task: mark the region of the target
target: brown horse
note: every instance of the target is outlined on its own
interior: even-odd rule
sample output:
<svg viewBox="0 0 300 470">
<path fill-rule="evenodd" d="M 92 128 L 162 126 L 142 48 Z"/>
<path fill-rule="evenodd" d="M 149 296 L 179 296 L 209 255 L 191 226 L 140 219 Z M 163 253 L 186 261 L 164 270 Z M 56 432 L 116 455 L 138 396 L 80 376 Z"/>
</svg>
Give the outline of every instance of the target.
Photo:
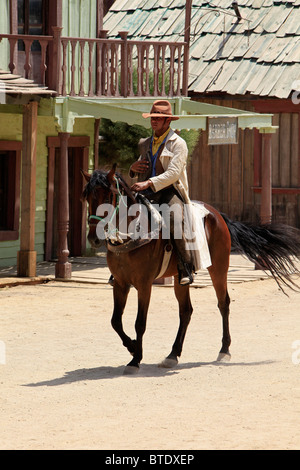
<svg viewBox="0 0 300 470">
<path fill-rule="evenodd" d="M 212 264 L 208 269 L 217 297 L 219 310 L 222 317 L 223 330 L 222 345 L 218 358 L 219 361 L 230 360 L 229 348 L 231 341 L 229 329 L 229 310 L 230 300 L 227 288 L 227 277 L 231 248 L 232 246 L 255 262 L 259 261 L 266 270 L 270 271 L 280 287 L 284 284 L 292 288 L 296 287 L 291 276 L 299 273 L 292 259 L 300 256 L 300 231 L 291 227 L 273 224 L 252 226 L 237 222 L 233 222 L 209 205 L 205 205 L 209 212 L 205 219 L 205 230 Z M 160 272 L 166 246 L 168 241 L 159 236 L 140 246 L 135 241 L 127 240 L 120 244 L 116 241 L 107 240 L 107 264 L 114 278 L 113 289 L 114 306 L 111 324 L 120 337 L 124 345 L 133 357 L 125 369 L 125 373 L 137 372 L 142 358 L 142 342 L 146 327 L 146 320 L 153 282 Z M 97 170 L 91 175 L 82 172 L 87 182 L 83 194 L 88 203 L 89 211 L 89 231 L 88 238 L 92 246 L 99 247 L 101 242 L 97 234 L 97 224 L 104 218 L 96 215 L 97 209 L 101 204 L 110 203 L 118 210 L 118 199 L 127 196 L 128 207 L 137 202 L 138 195 L 134 195 L 119 174 L 115 174 L 116 165 L 108 172 Z M 188 286 L 181 286 L 178 281 L 176 256 L 173 251 L 168 266 L 162 277 L 174 276 L 174 290 L 179 306 L 179 329 L 171 352 L 160 365 L 164 367 L 171 367 L 176 365 L 181 354 L 186 331 L 193 311 Z M 132 339 L 123 331 L 122 318 L 130 286 L 136 287 L 138 298 L 138 308 L 135 326 L 136 339 Z"/>
</svg>

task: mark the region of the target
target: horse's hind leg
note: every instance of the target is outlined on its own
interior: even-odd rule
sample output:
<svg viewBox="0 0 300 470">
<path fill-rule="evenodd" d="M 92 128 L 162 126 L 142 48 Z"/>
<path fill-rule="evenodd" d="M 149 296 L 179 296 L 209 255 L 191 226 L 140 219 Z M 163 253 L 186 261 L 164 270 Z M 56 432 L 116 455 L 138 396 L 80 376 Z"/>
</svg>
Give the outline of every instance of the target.
<svg viewBox="0 0 300 470">
<path fill-rule="evenodd" d="M 181 286 L 178 280 L 178 276 L 174 276 L 174 288 L 176 297 L 178 301 L 179 307 L 179 314 L 180 320 L 178 332 L 170 354 L 159 364 L 160 367 L 164 367 L 169 368 L 174 366 L 178 363 L 178 359 L 181 355 L 184 340 L 185 336 L 191 317 L 193 309 L 191 303 L 190 299 L 189 286 Z"/>
<path fill-rule="evenodd" d="M 114 299 L 114 308 L 112 317 L 111 322 L 112 326 L 117 333 L 120 337 L 122 341 L 124 346 L 128 349 L 131 354 L 134 354 L 135 350 L 135 342 L 131 338 L 126 335 L 123 329 L 122 318 L 123 313 L 127 299 L 130 287 L 129 285 L 122 286 L 114 279 L 113 293 Z"/>
<path fill-rule="evenodd" d="M 223 334 L 222 339 L 222 347 L 219 353 L 217 360 L 220 361 L 226 361 L 230 360 L 231 354 L 230 356 L 229 348 L 231 341 L 230 333 L 229 328 L 229 315 L 230 311 L 229 307 L 230 303 L 230 298 L 227 289 L 227 271 L 222 274 L 222 270 L 219 270 L 212 266 L 208 269 L 215 289 L 218 301 L 218 307 L 222 317 Z"/>
</svg>

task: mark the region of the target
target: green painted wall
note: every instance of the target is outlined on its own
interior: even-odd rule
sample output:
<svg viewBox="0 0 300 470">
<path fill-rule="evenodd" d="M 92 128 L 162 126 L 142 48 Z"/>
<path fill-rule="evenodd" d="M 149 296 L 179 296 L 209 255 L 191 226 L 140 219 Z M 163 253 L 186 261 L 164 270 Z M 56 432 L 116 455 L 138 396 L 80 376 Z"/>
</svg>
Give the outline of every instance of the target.
<svg viewBox="0 0 300 470">
<path fill-rule="evenodd" d="M 22 115 L 15 115 L 7 113 L 8 114 L 0 114 L 0 140 L 13 140 L 22 141 Z M 0 242 L 0 266 L 10 266 L 16 264 L 16 253 L 19 249 L 19 241 L 9 241 L 5 242 Z M 9 111 L 8 107 L 5 106 L 6 110 Z"/>
<path fill-rule="evenodd" d="M 63 28 L 62 35 L 66 37 L 77 37 L 94 38 L 96 37 L 97 17 L 97 0 L 63 0 L 62 23 Z M 10 25 L 9 4 L 10 0 L 0 0 L 0 33 L 10 33 Z M 9 58 L 9 47 L 7 39 L 3 39 L 0 43 L 0 69 L 8 70 Z M 77 63 L 76 68 L 76 79 L 75 83 L 76 91 L 78 91 L 79 76 L 80 72 L 79 68 L 80 64 L 79 53 L 79 45 L 77 45 L 76 58 Z M 85 64 L 85 82 L 88 83 L 88 45 L 86 45 L 84 66 Z M 68 50 L 68 55 L 67 82 L 71 83 L 70 70 L 71 47 L 69 45 Z M 93 61 L 95 64 L 95 54 L 94 52 Z M 67 92 L 69 88 L 67 84 Z"/>
<path fill-rule="evenodd" d="M 97 24 L 96 20 L 97 16 L 97 0 L 70 0 L 63 2 L 62 21 L 63 30 L 61 36 L 73 37 L 92 38 L 96 38 L 96 28 Z M 80 55 L 79 44 L 77 44 L 76 52 L 75 56 L 76 60 L 75 87 L 77 94 L 79 90 L 80 64 Z M 71 55 L 72 53 L 70 44 L 67 49 L 67 86 L 66 84 L 67 94 L 70 90 L 71 78 L 71 72 L 70 68 L 71 64 Z M 85 89 L 85 93 L 88 93 L 88 56 L 89 58 L 88 44 L 85 45 L 84 63 L 85 71 L 84 75 Z M 93 58 L 93 64 L 95 64 L 95 51 L 94 49 Z"/>
<path fill-rule="evenodd" d="M 52 117 L 38 117 L 37 155 L 36 181 L 37 181 L 36 195 L 35 240 L 35 249 L 37 253 L 38 262 L 44 259 L 45 225 L 46 215 L 47 174 L 48 150 L 46 144 L 46 135 L 57 135 L 55 124 Z M 0 114 L 0 122 L 1 126 L 0 135 L 0 140 L 13 140 L 22 141 L 22 115 L 18 114 L 10 114 Z M 16 264 L 17 254 L 20 245 L 19 240 L 13 241 L 0 242 L 0 266 L 10 266 Z"/>
<path fill-rule="evenodd" d="M 10 34 L 9 27 L 10 22 L 9 19 L 9 0 L 0 0 L 0 33 L 5 34 Z M 8 40 L 3 38 L 0 44 L 0 69 L 4 70 L 8 70 L 9 58 L 9 53 Z"/>
<path fill-rule="evenodd" d="M 52 115 L 51 100 L 41 100 L 39 108 L 37 145 L 37 161 L 36 216 L 35 220 L 37 261 L 42 261 L 44 257 L 45 229 L 46 213 L 47 179 L 48 151 L 46 137 L 58 135 L 56 123 Z M 96 37 L 96 12 L 97 0 L 63 0 L 62 36 L 78 37 Z M 14 114 L 14 108 L 7 105 L 1 105 L 0 99 L 0 140 L 22 140 L 22 114 Z M 94 164 L 94 118 L 79 118 L 75 121 L 72 135 L 85 136 L 90 136 L 89 168 L 92 169 Z M 0 266 L 9 266 L 16 265 L 19 246 L 19 240 L 8 242 L 0 242 Z M 0 33 L 9 33 L 9 0 L 0 0 Z M 8 71 L 9 55 L 8 41 L 4 39 L 0 43 L 0 68 Z"/>
<path fill-rule="evenodd" d="M 45 226 L 46 218 L 47 186 L 48 153 L 47 142 L 47 136 L 57 136 L 58 134 L 54 118 L 51 116 L 38 116 L 37 156 L 36 181 L 36 205 L 35 228 L 35 249 L 37 252 L 37 262 L 44 261 Z M 8 113 L 9 109 L 6 105 L 6 114 L 0 114 L 0 140 L 22 140 L 22 115 Z M 94 155 L 94 119 L 90 118 L 81 118 L 75 120 L 72 136 L 90 136 L 89 169 L 93 169 Z M 17 254 L 20 245 L 19 240 L 13 241 L 0 242 L 0 266 L 12 266 L 17 264 Z"/>
<path fill-rule="evenodd" d="M 63 2 L 62 22 L 63 30 L 63 36 L 82 37 L 89 37 L 91 38 L 96 37 L 96 29 L 97 7 L 97 0 L 69 0 Z"/>
</svg>

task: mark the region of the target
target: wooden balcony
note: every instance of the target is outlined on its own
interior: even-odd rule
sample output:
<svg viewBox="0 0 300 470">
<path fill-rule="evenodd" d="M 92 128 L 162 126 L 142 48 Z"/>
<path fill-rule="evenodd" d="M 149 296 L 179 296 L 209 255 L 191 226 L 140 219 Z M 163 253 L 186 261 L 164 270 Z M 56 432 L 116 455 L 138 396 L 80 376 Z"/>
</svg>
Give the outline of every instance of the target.
<svg viewBox="0 0 300 470">
<path fill-rule="evenodd" d="M 128 32 L 119 32 L 120 40 L 110 40 L 107 36 L 107 31 L 101 31 L 101 38 L 62 37 L 62 28 L 56 26 L 53 30 L 53 36 L 35 36 L 0 34 L 0 41 L 4 39 L 8 41 L 10 60 L 8 66 L 11 73 L 18 74 L 28 79 L 32 78 L 40 84 L 47 86 L 62 96 L 98 97 L 168 97 L 187 96 L 188 50 L 188 45 L 184 42 L 168 42 L 132 41 L 127 39 Z M 18 51 L 18 44 L 23 41 L 23 51 Z"/>
</svg>

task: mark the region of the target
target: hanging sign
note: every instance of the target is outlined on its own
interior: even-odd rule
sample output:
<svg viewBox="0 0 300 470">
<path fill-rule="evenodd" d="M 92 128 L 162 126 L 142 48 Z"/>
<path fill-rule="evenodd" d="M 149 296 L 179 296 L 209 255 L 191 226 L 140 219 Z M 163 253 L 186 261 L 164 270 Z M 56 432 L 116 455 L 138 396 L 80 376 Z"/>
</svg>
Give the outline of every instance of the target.
<svg viewBox="0 0 300 470">
<path fill-rule="evenodd" d="M 212 118 L 208 118 L 208 145 L 234 144 L 238 144 L 238 123 L 236 117 L 214 117 Z"/>
</svg>

